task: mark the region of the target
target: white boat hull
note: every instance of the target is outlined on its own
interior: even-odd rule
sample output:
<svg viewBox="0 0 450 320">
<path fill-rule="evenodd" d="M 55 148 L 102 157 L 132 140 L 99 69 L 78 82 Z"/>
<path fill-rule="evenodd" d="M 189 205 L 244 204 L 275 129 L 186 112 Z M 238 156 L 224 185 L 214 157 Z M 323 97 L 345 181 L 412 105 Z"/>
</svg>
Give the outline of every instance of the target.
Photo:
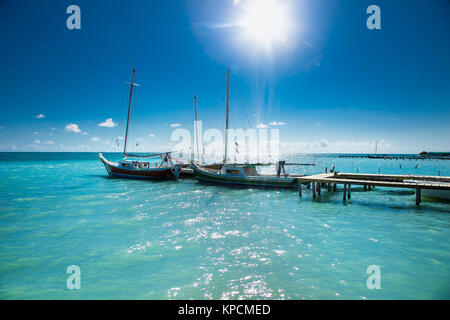
<svg viewBox="0 0 450 320">
<path fill-rule="evenodd" d="M 450 201 L 450 190 L 430 189 L 422 189 L 421 192 L 423 197 L 446 200 Z"/>
</svg>

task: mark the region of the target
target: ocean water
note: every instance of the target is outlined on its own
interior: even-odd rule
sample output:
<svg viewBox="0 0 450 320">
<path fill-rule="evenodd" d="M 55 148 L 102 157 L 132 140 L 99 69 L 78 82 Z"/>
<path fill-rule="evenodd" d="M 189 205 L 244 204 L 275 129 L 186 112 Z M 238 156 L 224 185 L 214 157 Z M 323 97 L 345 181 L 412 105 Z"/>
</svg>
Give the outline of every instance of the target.
<svg viewBox="0 0 450 320">
<path fill-rule="evenodd" d="M 301 200 L 295 190 L 238 189 L 200 184 L 194 180 L 155 182 L 110 178 L 94 153 L 0 153 L 0 299 L 450 299 L 450 204 L 424 199 L 420 206 L 415 206 L 415 196 L 413 191 L 378 188 L 370 193 L 354 186 L 351 201 L 342 204 L 342 192 L 323 192 L 317 201 L 312 200 L 310 191 L 304 189 Z M 316 167 L 290 167 L 290 173 L 320 173 L 334 165 L 339 172 L 389 173 L 439 174 L 450 176 L 450 165 L 448 161 L 344 159 L 334 155 L 316 155 Z M 75 264 L 81 269 L 81 290 L 68 290 L 66 268 Z M 381 289 L 367 289 L 367 268 L 372 265 L 380 266 Z M 313 155 L 289 156 L 289 161 L 311 162 Z M 105 154 L 109 157 L 118 158 L 119 154 Z"/>
</svg>

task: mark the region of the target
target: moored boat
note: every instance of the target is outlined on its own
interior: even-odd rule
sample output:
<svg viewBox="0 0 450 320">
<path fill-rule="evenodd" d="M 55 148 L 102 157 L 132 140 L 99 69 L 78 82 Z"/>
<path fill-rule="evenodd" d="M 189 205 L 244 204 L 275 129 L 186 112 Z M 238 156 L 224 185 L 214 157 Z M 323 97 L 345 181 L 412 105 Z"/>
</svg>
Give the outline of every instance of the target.
<svg viewBox="0 0 450 320">
<path fill-rule="evenodd" d="M 155 167 L 152 167 L 151 161 L 139 161 L 134 157 L 128 158 L 126 155 L 120 162 L 112 162 L 105 158 L 102 153 L 99 153 L 99 157 L 106 169 L 109 175 L 124 178 L 135 178 L 161 180 L 177 179 L 179 175 L 181 164 L 173 164 L 170 158 L 170 153 L 155 154 L 145 157 L 149 159 L 159 157 L 163 160 L 159 165 L 155 161 Z"/>
<path fill-rule="evenodd" d="M 99 158 L 104 165 L 109 175 L 124 178 L 146 179 L 161 180 L 177 179 L 179 177 L 182 164 L 178 163 L 174 164 L 170 156 L 171 152 L 156 153 L 147 155 L 137 154 L 131 154 L 127 153 L 128 130 L 129 126 L 130 115 L 133 87 L 136 85 L 134 81 L 135 75 L 135 68 L 133 68 L 133 73 L 130 88 L 130 93 L 128 111 L 126 130 L 125 134 L 124 149 L 122 160 L 118 162 L 111 161 L 105 158 L 102 153 L 99 153 Z M 154 166 L 151 164 L 149 159 L 154 159 L 160 157 L 160 164 L 156 161 Z"/>
<path fill-rule="evenodd" d="M 190 167 L 193 169 L 196 179 L 200 182 L 205 182 L 217 184 L 240 186 L 255 187 L 280 188 L 293 188 L 298 182 L 297 178 L 301 176 L 299 175 L 295 176 L 286 174 L 284 161 L 279 161 L 277 164 L 277 174 L 261 174 L 256 170 L 257 164 L 237 164 L 227 163 L 229 112 L 229 71 L 227 71 L 227 84 L 226 107 L 225 148 L 223 164 L 217 167 L 212 167 L 202 166 L 193 161 Z"/>
<path fill-rule="evenodd" d="M 424 197 L 441 200 L 446 200 L 450 201 L 450 190 L 436 189 L 422 189 L 422 196 Z"/>
<path fill-rule="evenodd" d="M 443 200 L 450 201 L 450 190 L 448 189 L 449 185 L 449 182 L 436 181 L 432 180 L 416 180 L 410 179 L 412 180 L 403 180 L 403 182 L 416 183 L 420 183 L 425 184 L 429 187 L 425 188 L 421 188 L 421 195 L 424 197 L 433 199 L 438 200 Z M 446 186 L 448 188 L 442 188 L 443 186 L 445 187 Z M 434 190 L 433 187 L 437 187 Z"/>
<path fill-rule="evenodd" d="M 198 181 L 216 184 L 222 184 L 240 186 L 275 188 L 293 188 L 297 183 L 298 176 L 261 174 L 257 172 L 255 165 L 247 164 L 224 164 L 220 170 L 202 167 L 197 164 L 193 163 L 192 166 L 196 177 Z"/>
</svg>

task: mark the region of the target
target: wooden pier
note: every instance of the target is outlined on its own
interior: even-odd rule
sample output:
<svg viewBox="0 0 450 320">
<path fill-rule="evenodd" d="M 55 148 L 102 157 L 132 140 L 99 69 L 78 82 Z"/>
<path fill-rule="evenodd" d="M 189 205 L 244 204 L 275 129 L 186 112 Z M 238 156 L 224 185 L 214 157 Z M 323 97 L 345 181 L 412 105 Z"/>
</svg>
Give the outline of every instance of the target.
<svg viewBox="0 0 450 320">
<path fill-rule="evenodd" d="M 377 174 L 358 174 L 333 172 L 303 177 L 298 177 L 299 187 L 299 196 L 302 197 L 302 183 L 307 184 L 308 188 L 312 189 L 313 200 L 321 193 L 321 189 L 325 188 L 329 190 L 332 188 L 336 192 L 336 185 L 339 184 L 343 185 L 343 202 L 351 198 L 351 185 L 360 185 L 364 186 L 364 190 L 370 190 L 375 187 L 404 188 L 412 189 L 416 190 L 416 204 L 419 205 L 421 201 L 421 189 L 450 190 L 450 177 L 414 175 L 399 175 Z"/>
<path fill-rule="evenodd" d="M 193 169 L 185 167 L 180 169 L 180 178 L 185 179 L 194 179 L 195 177 L 195 175 Z"/>
</svg>

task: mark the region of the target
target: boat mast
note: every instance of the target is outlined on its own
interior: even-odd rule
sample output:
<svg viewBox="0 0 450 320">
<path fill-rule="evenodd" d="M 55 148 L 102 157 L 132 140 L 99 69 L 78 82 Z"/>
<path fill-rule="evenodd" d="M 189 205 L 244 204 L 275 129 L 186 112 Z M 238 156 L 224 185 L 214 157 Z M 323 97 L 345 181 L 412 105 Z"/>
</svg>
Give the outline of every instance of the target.
<svg viewBox="0 0 450 320">
<path fill-rule="evenodd" d="M 224 164 L 226 164 L 227 159 L 228 139 L 229 119 L 229 78 L 230 70 L 227 70 L 227 83 L 226 102 L 226 119 L 225 138 L 225 145 L 224 160 Z"/>
<path fill-rule="evenodd" d="M 130 91 L 129 102 L 127 120 L 126 131 L 125 135 L 124 150 L 123 157 L 124 159 L 126 155 L 127 141 L 129 124 L 130 113 L 132 97 L 132 93 L 134 84 L 135 72 L 135 67 L 133 67 L 133 71 L 132 80 L 130 86 Z"/>
<path fill-rule="evenodd" d="M 194 122 L 195 130 L 196 142 L 197 156 L 201 155 L 199 153 L 198 135 L 197 126 L 198 125 L 197 120 L 198 122 L 197 115 L 197 98 L 198 97 L 194 96 L 194 106 L 195 118 Z M 195 161 L 195 157 L 194 155 L 194 159 Z"/>
</svg>

